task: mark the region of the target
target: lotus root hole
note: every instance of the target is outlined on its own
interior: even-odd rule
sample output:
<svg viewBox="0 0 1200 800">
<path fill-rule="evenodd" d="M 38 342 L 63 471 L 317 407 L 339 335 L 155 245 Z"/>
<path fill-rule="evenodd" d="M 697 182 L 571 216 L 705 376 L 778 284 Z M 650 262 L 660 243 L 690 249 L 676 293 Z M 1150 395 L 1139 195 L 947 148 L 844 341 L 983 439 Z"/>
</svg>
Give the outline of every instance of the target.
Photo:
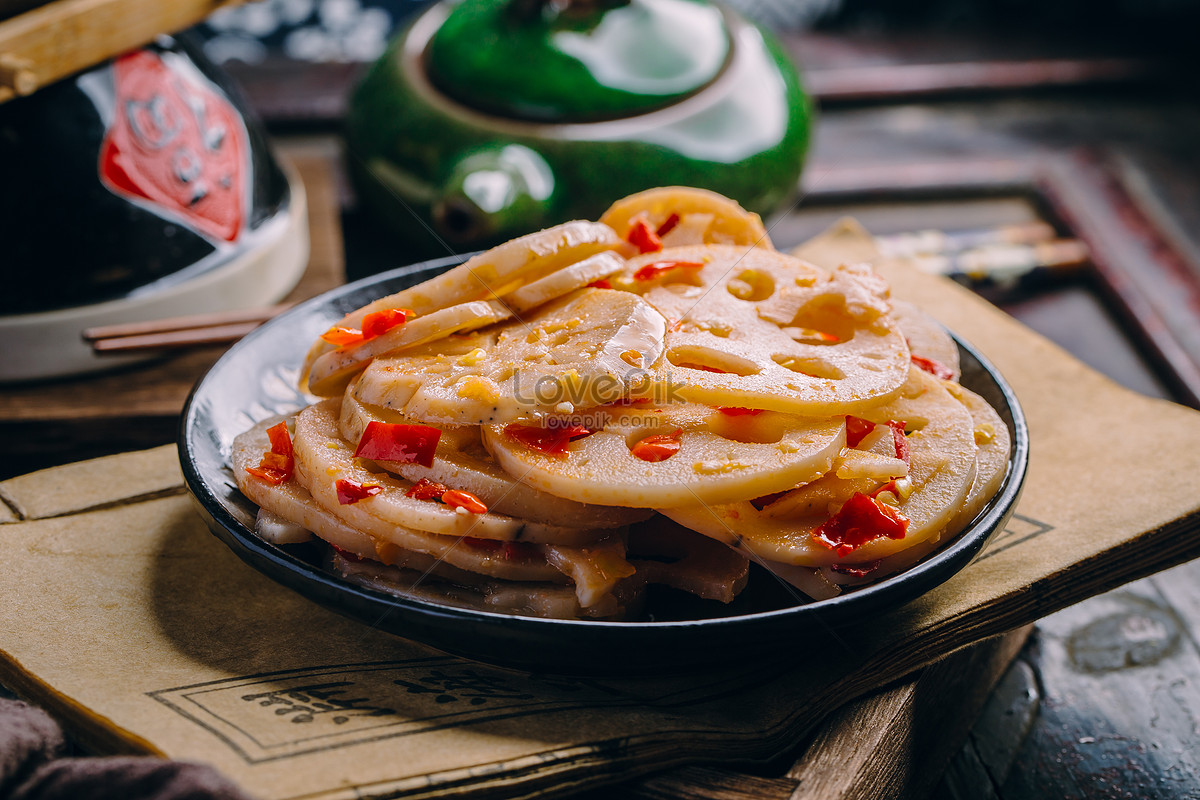
<svg viewBox="0 0 1200 800">
<path fill-rule="evenodd" d="M 667 361 L 677 367 L 715 373 L 728 373 L 744 377 L 758 374 L 761 370 L 759 366 L 751 361 L 717 351 L 711 351 L 701 348 L 681 348 L 667 351 Z"/>
<path fill-rule="evenodd" d="M 824 344 L 835 344 L 845 342 L 854 337 L 854 322 L 848 315 L 844 297 L 834 294 L 819 294 L 808 301 L 797 311 L 789 328 L 804 332 L 810 332 Z"/>
<path fill-rule="evenodd" d="M 768 299 L 775 292 L 775 284 L 773 278 L 767 273 L 753 269 L 747 269 L 740 273 L 726 284 L 726 288 L 732 296 L 738 299 L 751 302 L 758 302 Z"/>
<path fill-rule="evenodd" d="M 777 444 L 782 441 L 787 432 L 787 423 L 784 417 L 771 414 L 729 416 L 717 413 L 708 422 L 708 427 L 711 432 L 725 439 L 742 443 L 765 444 Z"/>
<path fill-rule="evenodd" d="M 772 356 L 772 360 L 781 367 L 793 372 L 815 378 L 838 380 L 844 379 L 845 375 L 839 368 L 821 359 L 784 354 L 777 354 Z"/>
</svg>

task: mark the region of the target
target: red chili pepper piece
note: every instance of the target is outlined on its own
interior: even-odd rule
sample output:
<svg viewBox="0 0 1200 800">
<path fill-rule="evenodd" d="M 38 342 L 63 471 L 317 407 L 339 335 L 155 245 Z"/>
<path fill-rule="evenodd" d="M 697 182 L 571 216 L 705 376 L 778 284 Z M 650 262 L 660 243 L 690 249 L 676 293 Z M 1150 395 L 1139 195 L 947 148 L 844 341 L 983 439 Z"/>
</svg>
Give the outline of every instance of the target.
<svg viewBox="0 0 1200 800">
<path fill-rule="evenodd" d="M 611 282 L 606 279 L 600 279 L 593 282 L 588 285 L 590 288 L 607 289 L 611 289 L 612 287 Z"/>
<path fill-rule="evenodd" d="M 947 366 L 935 360 L 913 354 L 910 358 L 913 364 L 924 371 L 942 380 L 952 380 L 954 376 L 953 371 Z"/>
<path fill-rule="evenodd" d="M 847 446 L 852 448 L 857 447 L 862 440 L 875 429 L 876 423 L 860 418 L 848 415 L 846 418 L 847 432 Z"/>
<path fill-rule="evenodd" d="M 634 280 L 645 281 L 653 280 L 670 271 L 681 269 L 700 269 L 705 265 L 700 262 L 695 262 L 671 260 L 653 262 L 643 266 L 634 272 Z"/>
<path fill-rule="evenodd" d="M 247 467 L 246 472 L 251 475 L 272 485 L 280 485 L 288 480 L 290 474 L 281 470 L 267 466 L 268 467 L 261 466 L 257 467 Z"/>
<path fill-rule="evenodd" d="M 505 434 L 528 447 L 558 458 L 565 458 L 571 441 L 592 434 L 592 430 L 580 425 L 540 427 L 512 423 L 505 427 Z"/>
<path fill-rule="evenodd" d="M 892 539 L 901 539 L 905 536 L 909 520 L 896 509 L 862 493 L 855 493 L 843 507 L 813 532 L 812 537 L 819 544 L 835 552 L 839 557 L 844 558 L 860 546 L 876 538 L 885 537 Z"/>
<path fill-rule="evenodd" d="M 364 338 L 368 340 L 378 337 L 404 324 L 411 318 L 415 316 L 415 312 L 408 309 L 387 309 L 367 314 L 363 319 L 362 328 Z"/>
<path fill-rule="evenodd" d="M 376 338 L 403 324 L 416 315 L 411 309 L 387 309 L 370 313 L 364 317 L 361 330 L 337 325 L 321 335 L 322 339 L 339 347 L 354 345 Z"/>
<path fill-rule="evenodd" d="M 364 339 L 362 331 L 357 329 L 340 326 L 334 326 L 320 336 L 325 341 L 336 346 L 341 347 L 361 343 Z"/>
<path fill-rule="evenodd" d="M 356 457 L 404 463 L 416 463 L 426 467 L 432 467 L 434 453 L 441 433 L 437 428 L 421 425 L 386 423 L 373 420 L 366 427 L 355 452 Z"/>
<path fill-rule="evenodd" d="M 448 491 L 448 487 L 440 483 L 434 482 L 426 478 L 421 478 L 418 482 L 405 492 L 405 496 L 415 498 L 419 500 L 439 500 Z"/>
<path fill-rule="evenodd" d="M 906 423 L 901 421 L 888 421 L 888 426 L 892 429 L 895 452 L 895 457 L 903 461 L 911 467 L 911 455 L 908 441 L 905 435 L 905 429 Z"/>
<path fill-rule="evenodd" d="M 718 407 L 718 411 L 725 415 L 733 417 L 746 416 L 755 416 L 762 413 L 763 409 L 755 409 L 740 407 Z"/>
<path fill-rule="evenodd" d="M 347 505 L 356 503 L 364 499 L 380 494 L 383 490 L 382 486 L 375 484 L 365 484 L 349 479 L 338 479 L 335 484 L 338 500 L 341 505 Z"/>
<path fill-rule="evenodd" d="M 648 436 L 639 441 L 631 447 L 631 453 L 639 459 L 652 463 L 657 463 L 665 460 L 676 454 L 682 446 L 679 439 L 683 430 L 677 430 L 670 434 Z"/>
<path fill-rule="evenodd" d="M 292 458 L 275 452 L 267 452 L 263 456 L 258 467 L 260 469 L 269 469 L 277 471 L 284 474 L 290 473 L 294 466 L 294 462 Z"/>
<path fill-rule="evenodd" d="M 655 230 L 643 219 L 639 219 L 634 224 L 625 238 L 638 249 L 640 253 L 656 252 L 662 249 L 662 242 Z"/>
<path fill-rule="evenodd" d="M 246 472 L 273 485 L 280 485 L 290 478 L 294 470 L 294 456 L 291 438 L 285 423 L 280 422 L 266 430 L 272 448 L 263 456 L 258 467 L 248 467 Z"/>
<path fill-rule="evenodd" d="M 266 432 L 271 444 L 271 452 L 276 453 L 289 459 L 293 458 L 293 447 L 289 432 L 284 422 L 280 422 L 275 425 L 268 428 Z"/>
<path fill-rule="evenodd" d="M 441 497 L 442 502 L 453 508 L 462 508 L 471 513 L 476 514 L 483 514 L 487 512 L 487 506 L 478 498 L 469 492 L 458 490 L 447 490 Z"/>
<path fill-rule="evenodd" d="M 656 233 L 660 238 L 666 235 L 672 230 L 674 229 L 680 220 L 680 217 L 678 213 L 671 213 L 663 223 L 657 228 Z"/>
</svg>

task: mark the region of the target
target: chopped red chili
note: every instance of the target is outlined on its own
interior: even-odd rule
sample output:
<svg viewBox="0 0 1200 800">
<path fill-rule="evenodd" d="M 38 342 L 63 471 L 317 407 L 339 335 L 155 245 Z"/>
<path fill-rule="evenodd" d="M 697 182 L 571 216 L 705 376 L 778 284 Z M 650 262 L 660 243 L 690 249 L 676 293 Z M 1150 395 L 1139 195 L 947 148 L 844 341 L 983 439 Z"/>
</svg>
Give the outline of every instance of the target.
<svg viewBox="0 0 1200 800">
<path fill-rule="evenodd" d="M 611 289 L 612 287 L 611 282 L 606 279 L 599 279 L 589 284 L 589 287 L 593 288 L 602 289 Z"/>
<path fill-rule="evenodd" d="M 434 482 L 426 478 L 421 478 L 418 482 L 405 492 L 405 496 L 415 498 L 419 500 L 432 500 L 439 499 L 448 491 L 448 487 L 440 483 Z"/>
<path fill-rule="evenodd" d="M 338 500 L 341 505 L 347 505 L 356 503 L 364 499 L 380 494 L 383 490 L 382 486 L 375 484 L 365 484 L 349 479 L 338 479 L 335 484 Z"/>
<path fill-rule="evenodd" d="M 664 260 L 650 263 L 641 267 L 635 271 L 633 276 L 635 280 L 648 281 L 653 280 L 671 271 L 682 269 L 700 269 L 705 265 L 700 262 L 695 262 L 671 260 Z"/>
<path fill-rule="evenodd" d="M 662 249 L 662 242 L 655 230 L 644 219 L 640 219 L 635 222 L 627 235 L 626 239 L 642 253 L 655 252 Z"/>
<path fill-rule="evenodd" d="M 876 423 L 870 421 L 862 418 L 847 415 L 846 419 L 847 433 L 847 446 L 853 448 L 857 447 L 865 437 L 875 429 Z"/>
<path fill-rule="evenodd" d="M 528 447 L 558 458 L 566 458 L 570 441 L 590 435 L 594 432 L 581 425 L 539 427 L 512 423 L 505 427 L 505 434 Z"/>
<path fill-rule="evenodd" d="M 334 326 L 320 336 L 325 341 L 336 346 L 341 347 L 361 343 L 364 339 L 362 331 L 358 329 L 341 326 Z"/>
<path fill-rule="evenodd" d="M 426 467 L 432 466 L 434 454 L 441 432 L 438 428 L 422 425 L 385 423 L 373 419 L 366 427 L 355 452 L 356 457 L 404 463 L 416 463 Z"/>
<path fill-rule="evenodd" d="M 913 364 L 928 373 L 942 380 L 952 380 L 954 376 L 953 371 L 947 366 L 935 360 L 913 354 L 910 357 Z"/>
<path fill-rule="evenodd" d="M 276 468 L 259 466 L 260 467 L 247 467 L 246 472 L 251 475 L 272 485 L 278 486 L 287 481 L 290 476 L 289 474 Z"/>
<path fill-rule="evenodd" d="M 273 485 L 280 485 L 289 479 L 294 471 L 294 454 L 290 434 L 284 421 L 267 429 L 267 434 L 272 448 L 264 454 L 257 467 L 246 467 L 247 473 Z"/>
<path fill-rule="evenodd" d="M 443 503 L 453 508 L 462 508 L 473 514 L 483 514 L 487 512 L 487 506 L 478 498 L 474 495 L 468 492 L 459 490 L 448 490 L 442 494 L 441 499 Z"/>
<path fill-rule="evenodd" d="M 843 558 L 865 543 L 878 538 L 903 539 L 907 530 L 909 520 L 896 509 L 863 493 L 855 493 L 838 512 L 828 519 L 813 532 L 812 537 L 817 543 L 835 552 L 839 557 Z"/>
<path fill-rule="evenodd" d="M 378 337 L 403 324 L 416 315 L 411 309 L 386 309 L 381 311 L 370 313 L 364 316 L 361 330 L 337 325 L 321 335 L 323 340 L 340 347 L 358 344 Z"/>
<path fill-rule="evenodd" d="M 683 430 L 677 430 L 670 434 L 648 436 L 639 441 L 630 448 L 633 455 L 641 460 L 653 463 L 661 462 L 675 455 L 681 447 L 680 438 Z"/>
<path fill-rule="evenodd" d="M 911 455 L 908 441 L 905 435 L 906 422 L 890 420 L 887 424 L 892 429 L 895 452 L 895 457 L 905 462 L 906 464 L 911 466 Z"/>
<path fill-rule="evenodd" d="M 290 473 L 293 468 L 294 461 L 292 457 L 279 454 L 275 452 L 266 452 L 263 456 L 258 467 L 260 469 L 268 469 L 275 470 L 282 473 Z"/>
<path fill-rule="evenodd" d="M 289 459 L 293 458 L 293 448 L 290 434 L 284 422 L 280 422 L 268 428 L 266 432 L 271 445 L 271 452 L 284 456 Z"/>
<path fill-rule="evenodd" d="M 367 314 L 364 318 L 362 325 L 363 336 L 368 340 L 383 335 L 391 330 L 404 324 L 411 318 L 417 316 L 411 309 L 386 309 L 380 311 Z"/>
<path fill-rule="evenodd" d="M 661 238 L 674 229 L 680 220 L 680 217 L 678 213 L 671 213 L 663 223 L 657 228 L 656 232 L 657 236 Z"/>
</svg>

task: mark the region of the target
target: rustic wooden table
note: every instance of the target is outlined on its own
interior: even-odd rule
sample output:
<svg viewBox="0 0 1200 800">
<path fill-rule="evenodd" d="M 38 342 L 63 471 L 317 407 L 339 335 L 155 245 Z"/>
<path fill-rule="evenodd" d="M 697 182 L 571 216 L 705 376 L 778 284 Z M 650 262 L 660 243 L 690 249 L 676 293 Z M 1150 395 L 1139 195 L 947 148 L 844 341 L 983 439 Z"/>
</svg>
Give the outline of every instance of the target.
<svg viewBox="0 0 1200 800">
<path fill-rule="evenodd" d="M 920 48 L 895 41 L 795 35 L 786 40 L 825 102 L 800 204 L 774 222 L 772 235 L 782 248 L 799 242 L 841 214 L 853 214 L 879 234 L 925 229 L 964 230 L 1041 218 L 1089 245 L 1093 257 L 1086 271 L 994 298 L 1008 312 L 1115 379 L 1141 392 L 1196 405 L 1200 390 L 1200 148 L 1200 113 L 1193 95 L 1162 79 L 1164 64 L 1139 58 L 1073 60 L 1073 72 L 1054 59 L 1028 60 L 989 42 L 986 63 L 959 41 L 958 63 L 921 71 Z M 782 762 L 733 770 L 698 768 L 675 771 L 594 797 L 860 798 L 1176 798 L 1200 796 L 1200 638 L 1200 564 L 1186 565 L 1068 609 L 1040 622 L 1026 642 L 1024 630 L 973 649 L 847 707 Z M 0 390 L 0 440 L 4 477 L 77 458 L 169 442 L 187 390 L 220 351 L 213 348 L 174 356 L 147 367 L 81 380 Z M 242 71 L 250 96 L 275 127 L 281 152 L 298 167 L 309 190 L 313 244 L 309 273 L 294 297 L 310 296 L 345 279 L 400 264 L 394 244 L 354 207 L 341 180 L 336 137 L 331 128 L 353 68 L 311 71 L 319 90 L 305 100 L 278 70 Z M 1119 502 L 1120 476 L 1096 475 L 1114 482 L 1114 502 Z"/>
</svg>

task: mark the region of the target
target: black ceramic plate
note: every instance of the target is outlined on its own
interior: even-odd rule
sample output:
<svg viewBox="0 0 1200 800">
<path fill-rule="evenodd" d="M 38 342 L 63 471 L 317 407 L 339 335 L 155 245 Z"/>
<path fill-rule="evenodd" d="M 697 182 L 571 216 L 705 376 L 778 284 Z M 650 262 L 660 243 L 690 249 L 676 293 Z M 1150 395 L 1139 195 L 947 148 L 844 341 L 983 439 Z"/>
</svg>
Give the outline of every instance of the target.
<svg viewBox="0 0 1200 800">
<path fill-rule="evenodd" d="M 1028 437 L 1022 412 L 1009 386 L 977 352 L 960 342 L 964 384 L 991 402 L 1009 427 L 1013 443 L 1008 473 L 997 495 L 958 539 L 912 569 L 829 600 L 805 603 L 766 573 L 753 574 L 748 589 L 731 606 L 683 599 L 668 591 L 649 599 L 650 622 L 563 621 L 509 616 L 401 598 L 353 584 L 325 571 L 311 545 L 274 546 L 252 533 L 256 509 L 237 489 L 228 462 L 232 438 L 266 416 L 295 410 L 308 402 L 296 389 L 298 371 L 309 343 L 346 313 L 378 297 L 415 284 L 461 261 L 452 257 L 414 265 L 351 284 L 300 305 L 247 336 L 221 358 L 195 388 L 184 410 L 179 446 L 185 480 L 211 530 L 250 566 L 310 599 L 372 626 L 469 658 L 521 668 L 567 672 L 639 672 L 790 653 L 796 645 L 847 627 L 911 600 L 944 581 L 967 565 L 1004 525 L 1013 511 L 1027 469 Z"/>
</svg>

